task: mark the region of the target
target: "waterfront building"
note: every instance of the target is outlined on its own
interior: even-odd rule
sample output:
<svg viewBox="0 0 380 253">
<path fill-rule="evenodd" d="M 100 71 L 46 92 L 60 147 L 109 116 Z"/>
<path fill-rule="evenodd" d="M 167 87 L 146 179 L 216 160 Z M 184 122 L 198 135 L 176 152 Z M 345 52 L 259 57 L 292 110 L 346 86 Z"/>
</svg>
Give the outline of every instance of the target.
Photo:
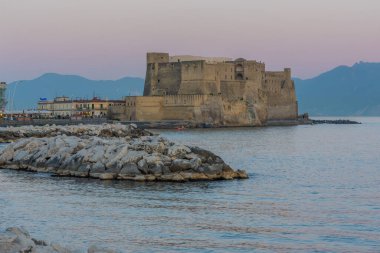
<svg viewBox="0 0 380 253">
<path fill-rule="evenodd" d="M 7 84 L 4 82 L 0 82 L 0 113 L 4 113 L 6 104 L 6 90 Z"/>
<path fill-rule="evenodd" d="M 94 97 L 91 99 L 72 99 L 68 97 L 64 96 L 54 98 L 54 100 L 39 99 L 41 100 L 38 103 L 38 111 L 49 111 L 51 116 L 60 117 L 70 117 L 74 116 L 89 117 L 107 117 L 108 108 L 112 105 L 122 105 L 126 100 L 114 100 L 102 99 L 98 97 Z"/>
</svg>

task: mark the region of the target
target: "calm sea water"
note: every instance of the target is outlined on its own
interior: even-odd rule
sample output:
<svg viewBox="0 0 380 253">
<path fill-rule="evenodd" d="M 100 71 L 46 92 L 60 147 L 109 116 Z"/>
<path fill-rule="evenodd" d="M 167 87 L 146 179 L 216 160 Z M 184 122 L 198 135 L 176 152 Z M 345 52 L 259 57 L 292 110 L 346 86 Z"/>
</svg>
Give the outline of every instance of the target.
<svg viewBox="0 0 380 253">
<path fill-rule="evenodd" d="M 249 180 L 184 183 L 144 183 L 103 181 L 82 179 L 54 178 L 47 175 L 0 170 L 0 229 L 12 226 L 25 226 L 35 238 L 45 239 L 76 248 L 83 248 L 92 244 L 121 249 L 126 252 L 311 252 L 380 252 L 380 118 L 359 118 L 363 125 L 326 125 L 258 128 L 246 128 L 174 131 L 159 131 L 162 135 L 181 143 L 200 146 L 215 152 L 236 169 L 246 169 L 250 176 Z"/>
</svg>

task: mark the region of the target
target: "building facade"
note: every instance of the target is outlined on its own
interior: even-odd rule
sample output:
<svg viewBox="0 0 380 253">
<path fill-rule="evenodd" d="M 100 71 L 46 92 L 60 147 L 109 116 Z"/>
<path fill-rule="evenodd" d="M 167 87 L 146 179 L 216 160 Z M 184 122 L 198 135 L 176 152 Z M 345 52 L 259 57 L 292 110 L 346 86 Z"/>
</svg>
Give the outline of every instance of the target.
<svg viewBox="0 0 380 253">
<path fill-rule="evenodd" d="M 57 97 L 53 100 L 42 100 L 38 102 L 38 111 L 46 111 L 51 113 L 49 114 L 53 116 L 66 117 L 76 116 L 89 117 L 106 117 L 108 112 L 108 108 L 112 105 L 121 105 L 126 102 L 123 100 L 106 100 L 95 97 L 91 99 L 70 99 L 69 97 L 61 96 L 62 97 Z"/>
<path fill-rule="evenodd" d="M 7 84 L 4 82 L 0 82 L 0 111 L 2 114 L 5 110 L 6 102 L 6 90 Z"/>
<path fill-rule="evenodd" d="M 298 112 L 294 83 L 291 77 L 291 71 L 288 67 L 281 71 L 266 71 L 264 63 L 240 58 L 231 61 L 225 58 L 186 57 L 176 56 L 171 57 L 166 53 L 147 53 L 147 68 L 143 96 L 126 97 L 125 102 L 122 106 L 111 106 L 110 111 L 113 118 L 121 120 L 149 121 L 170 120 L 187 120 L 199 123 L 206 123 L 229 126 L 255 126 L 265 124 L 269 121 L 296 120 Z"/>
</svg>

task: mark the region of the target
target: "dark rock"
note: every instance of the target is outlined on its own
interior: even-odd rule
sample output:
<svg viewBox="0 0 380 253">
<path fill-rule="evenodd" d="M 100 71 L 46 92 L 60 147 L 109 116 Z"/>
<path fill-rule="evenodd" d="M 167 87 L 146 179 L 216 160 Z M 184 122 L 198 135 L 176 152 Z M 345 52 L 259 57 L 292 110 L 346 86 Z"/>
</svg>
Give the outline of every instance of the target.
<svg viewBox="0 0 380 253">
<path fill-rule="evenodd" d="M 197 155 L 201 158 L 202 162 L 213 161 L 215 161 L 218 157 L 219 159 L 221 158 L 215 155 L 215 154 L 210 151 L 197 147 L 190 147 L 192 153 L 193 153 Z"/>
<path fill-rule="evenodd" d="M 137 175 L 141 175 L 141 173 L 136 164 L 132 163 L 126 163 L 128 164 L 124 165 L 119 174 L 121 175 L 130 176 L 132 177 Z"/>
<path fill-rule="evenodd" d="M 179 159 L 175 159 L 172 163 L 170 170 L 173 172 L 177 172 L 191 169 L 192 168 L 192 164 L 189 160 Z"/>
<path fill-rule="evenodd" d="M 143 174 L 147 174 L 148 172 L 148 165 L 145 159 L 141 159 L 138 163 L 138 168 Z"/>
<path fill-rule="evenodd" d="M 311 120 L 312 124 L 361 124 L 360 122 L 348 120 L 340 119 L 336 120 Z"/>
</svg>

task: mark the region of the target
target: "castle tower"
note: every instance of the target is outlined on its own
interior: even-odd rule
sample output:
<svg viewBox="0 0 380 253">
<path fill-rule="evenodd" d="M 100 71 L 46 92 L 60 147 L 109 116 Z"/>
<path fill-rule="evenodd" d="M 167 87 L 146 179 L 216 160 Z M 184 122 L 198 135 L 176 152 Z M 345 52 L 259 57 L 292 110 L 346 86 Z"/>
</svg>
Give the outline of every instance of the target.
<svg viewBox="0 0 380 253">
<path fill-rule="evenodd" d="M 147 68 L 145 81 L 144 90 L 144 96 L 151 96 L 156 94 L 157 90 L 157 86 L 159 81 L 158 78 L 158 73 L 159 63 L 168 63 L 169 61 L 169 54 L 167 53 L 158 53 L 150 52 L 152 53 L 147 53 Z"/>
<path fill-rule="evenodd" d="M 291 79 L 291 69 L 289 68 L 284 68 L 285 76 L 286 74 L 286 79 Z"/>
</svg>

